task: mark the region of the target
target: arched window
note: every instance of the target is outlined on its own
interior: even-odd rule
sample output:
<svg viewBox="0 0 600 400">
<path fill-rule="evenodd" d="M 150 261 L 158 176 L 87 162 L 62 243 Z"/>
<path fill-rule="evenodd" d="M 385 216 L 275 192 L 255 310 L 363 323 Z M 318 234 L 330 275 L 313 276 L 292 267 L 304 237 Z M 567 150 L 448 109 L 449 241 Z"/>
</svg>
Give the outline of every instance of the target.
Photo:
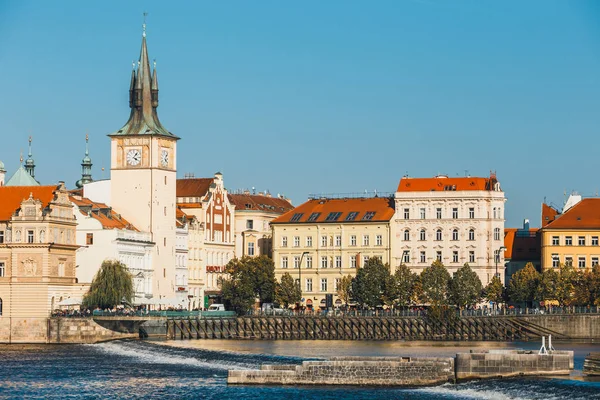
<svg viewBox="0 0 600 400">
<path fill-rule="evenodd" d="M 458 241 L 459 239 L 459 233 L 458 229 L 453 229 L 452 234 L 452 240 L 454 241 Z"/>
<path fill-rule="evenodd" d="M 442 239 L 442 231 L 441 229 L 437 229 L 436 232 L 436 241 L 441 241 Z"/>
<path fill-rule="evenodd" d="M 426 239 L 426 231 L 424 228 L 420 230 L 419 236 L 419 240 L 421 241 L 425 241 Z"/>
<path fill-rule="evenodd" d="M 409 241 L 410 239 L 410 233 L 409 229 L 405 229 L 407 230 L 404 230 L 404 241 Z"/>
<path fill-rule="evenodd" d="M 469 229 L 468 240 L 470 241 L 474 241 L 475 239 L 475 230 L 473 229 Z"/>
<path fill-rule="evenodd" d="M 500 240 L 500 228 L 495 228 L 494 231 L 494 240 Z"/>
<path fill-rule="evenodd" d="M 497 217 L 497 210 L 495 206 L 493 209 L 493 219 L 496 219 Z"/>
</svg>

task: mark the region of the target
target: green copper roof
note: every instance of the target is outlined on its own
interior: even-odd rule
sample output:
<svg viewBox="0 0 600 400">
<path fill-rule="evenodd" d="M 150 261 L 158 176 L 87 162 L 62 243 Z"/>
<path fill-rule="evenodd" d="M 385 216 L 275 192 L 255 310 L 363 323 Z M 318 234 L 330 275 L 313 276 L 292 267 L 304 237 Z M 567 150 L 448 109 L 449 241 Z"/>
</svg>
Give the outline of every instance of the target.
<svg viewBox="0 0 600 400">
<path fill-rule="evenodd" d="M 25 170 L 23 166 L 20 167 L 12 176 L 6 183 L 5 186 L 39 186 L 39 183 Z"/>
</svg>

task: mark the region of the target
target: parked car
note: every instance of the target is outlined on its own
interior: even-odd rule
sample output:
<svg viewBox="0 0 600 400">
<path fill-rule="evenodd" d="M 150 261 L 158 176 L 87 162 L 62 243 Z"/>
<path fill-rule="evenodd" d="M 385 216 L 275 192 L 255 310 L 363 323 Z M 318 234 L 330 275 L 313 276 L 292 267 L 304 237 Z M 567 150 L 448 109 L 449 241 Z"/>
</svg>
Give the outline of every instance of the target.
<svg viewBox="0 0 600 400">
<path fill-rule="evenodd" d="M 262 312 L 267 315 L 284 315 L 288 314 L 288 310 L 282 308 L 279 304 L 275 303 L 263 303 L 262 307 L 261 308 Z"/>
<path fill-rule="evenodd" d="M 225 308 L 224 304 L 214 304 L 210 305 L 207 311 L 209 312 L 213 312 L 226 311 Z"/>
</svg>

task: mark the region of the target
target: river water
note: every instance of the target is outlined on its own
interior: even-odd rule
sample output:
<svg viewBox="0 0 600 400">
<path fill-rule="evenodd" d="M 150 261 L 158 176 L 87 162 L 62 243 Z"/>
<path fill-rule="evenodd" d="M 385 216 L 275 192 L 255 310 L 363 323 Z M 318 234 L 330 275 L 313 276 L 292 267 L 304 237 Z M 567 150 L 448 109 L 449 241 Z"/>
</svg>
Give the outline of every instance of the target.
<svg viewBox="0 0 600 400">
<path fill-rule="evenodd" d="M 336 399 L 541 399 L 600 399 L 600 381 L 581 377 L 581 370 L 585 355 L 591 351 L 600 351 L 600 345 L 571 343 L 555 343 L 556 349 L 575 350 L 575 370 L 570 377 L 548 378 L 521 378 L 472 382 L 426 388 L 309 387 L 227 386 L 226 379 L 228 369 L 253 369 L 264 363 L 275 364 L 299 363 L 303 360 L 322 358 L 338 355 L 392 356 L 451 356 L 460 351 L 481 347 L 538 349 L 539 343 L 509 343 L 387 342 L 338 341 L 260 341 L 195 340 L 164 342 L 119 341 L 90 345 L 10 345 L 0 346 L 0 399 L 42 398 L 46 399 L 113 398 L 136 399 L 163 399 L 167 398 L 190 399 Z"/>
</svg>

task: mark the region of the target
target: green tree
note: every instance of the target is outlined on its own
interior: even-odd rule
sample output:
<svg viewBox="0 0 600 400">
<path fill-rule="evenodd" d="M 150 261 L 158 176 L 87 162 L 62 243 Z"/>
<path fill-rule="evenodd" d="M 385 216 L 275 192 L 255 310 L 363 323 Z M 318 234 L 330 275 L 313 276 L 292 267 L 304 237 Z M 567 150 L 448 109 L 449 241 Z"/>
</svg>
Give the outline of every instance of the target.
<svg viewBox="0 0 600 400">
<path fill-rule="evenodd" d="M 540 279 L 540 275 L 536 270 L 532 263 L 527 263 L 525 267 L 512 275 L 508 289 L 508 293 L 511 301 L 518 303 L 524 302 L 529 303 L 535 300 L 537 288 Z"/>
<path fill-rule="evenodd" d="M 272 302 L 275 297 L 276 282 L 274 272 L 274 265 L 272 260 L 266 256 L 252 257 L 245 256 L 243 257 L 230 260 L 225 269 L 228 276 L 220 281 L 223 297 L 227 305 L 239 314 L 243 314 L 251 308 L 257 297 L 261 305 L 264 302 Z"/>
<path fill-rule="evenodd" d="M 434 306 L 444 305 L 448 303 L 449 291 L 449 283 L 451 279 L 450 275 L 445 266 L 440 261 L 436 260 L 432 265 L 426 268 L 421 272 L 420 279 L 422 290 L 422 298 L 423 302 L 429 303 Z"/>
<path fill-rule="evenodd" d="M 290 274 L 286 272 L 281 278 L 281 282 L 277 284 L 275 296 L 278 302 L 286 308 L 291 304 L 295 303 L 300 302 L 301 298 L 301 291 L 299 286 L 294 280 Z"/>
<path fill-rule="evenodd" d="M 537 284 L 534 298 L 538 301 L 558 300 L 558 290 L 560 277 L 558 272 L 554 269 L 547 269 L 540 275 L 538 284 Z"/>
<path fill-rule="evenodd" d="M 575 289 L 574 285 L 577 278 L 578 273 L 571 264 L 570 264 L 560 266 L 558 281 L 556 291 L 556 298 L 561 306 L 569 306 L 574 304 L 575 298 Z"/>
<path fill-rule="evenodd" d="M 222 295 L 227 309 L 235 312 L 239 315 L 245 314 L 255 303 L 256 296 L 251 284 L 248 280 L 241 279 L 239 275 L 234 275 L 227 278 L 221 278 L 220 282 Z"/>
<path fill-rule="evenodd" d="M 498 276 L 494 276 L 488 285 L 484 290 L 484 294 L 486 299 L 491 302 L 498 304 L 502 303 L 504 299 L 504 288 L 500 279 Z"/>
<path fill-rule="evenodd" d="M 593 279 L 592 275 L 592 271 L 578 271 L 575 275 L 573 285 L 574 286 L 573 293 L 572 305 L 579 306 L 584 306 L 593 305 L 594 301 L 592 299 L 593 285 L 592 281 Z"/>
<path fill-rule="evenodd" d="M 402 307 L 408 306 L 411 302 L 414 296 L 416 284 L 418 280 L 418 275 L 412 272 L 406 265 L 402 264 L 396 270 L 394 274 L 389 276 L 386 285 L 385 295 L 386 299 L 386 304 Z"/>
<path fill-rule="evenodd" d="M 386 283 L 390 273 L 389 265 L 384 265 L 378 258 L 374 257 L 368 260 L 363 267 L 359 269 L 357 274 L 352 283 L 352 291 L 353 297 L 357 303 L 363 306 L 374 307 L 381 306 L 383 303 Z"/>
<path fill-rule="evenodd" d="M 120 304 L 124 301 L 131 302 L 134 293 L 133 286 L 132 277 L 127 268 L 127 266 L 116 260 L 105 260 L 102 264 L 99 270 L 93 279 L 89 290 L 84 297 L 83 302 L 83 306 L 89 308 L 94 308 L 98 307 L 102 309 L 112 308 Z"/>
<path fill-rule="evenodd" d="M 337 290 L 337 295 L 340 300 L 346 305 L 350 302 L 352 294 L 352 285 L 353 277 L 350 275 L 346 275 L 341 278 Z"/>
<path fill-rule="evenodd" d="M 482 284 L 477 274 L 472 270 L 468 264 L 464 264 L 464 266 L 458 269 L 453 275 L 449 284 L 449 292 L 451 301 L 461 309 L 477 304 L 481 300 L 482 288 L 483 290 Z"/>
</svg>

